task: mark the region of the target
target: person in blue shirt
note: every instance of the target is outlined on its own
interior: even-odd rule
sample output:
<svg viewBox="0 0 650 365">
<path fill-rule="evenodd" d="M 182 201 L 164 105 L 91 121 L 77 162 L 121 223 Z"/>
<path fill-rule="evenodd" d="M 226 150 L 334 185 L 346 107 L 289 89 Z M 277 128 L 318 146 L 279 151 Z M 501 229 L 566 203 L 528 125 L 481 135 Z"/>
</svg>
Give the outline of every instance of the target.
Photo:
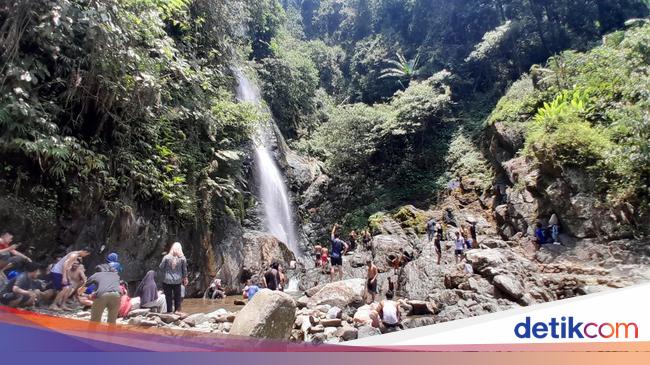
<svg viewBox="0 0 650 365">
<path fill-rule="evenodd" d="M 249 279 L 249 283 L 246 287 L 244 293 L 245 291 L 245 295 L 249 302 L 252 299 L 256 293 L 260 290 L 259 286 L 254 283 L 250 280 Z"/>
<path fill-rule="evenodd" d="M 536 225 L 535 234 L 535 240 L 539 249 L 543 244 L 547 243 L 547 240 L 545 231 L 541 223 L 537 223 Z"/>
<path fill-rule="evenodd" d="M 338 224 L 335 224 L 332 229 L 331 235 L 330 239 L 332 248 L 330 256 L 331 269 L 330 272 L 331 281 L 334 282 L 335 273 L 338 273 L 338 280 L 342 280 L 343 275 L 342 264 L 342 258 L 347 252 L 349 247 L 347 243 L 340 239 L 338 230 L 339 226 Z"/>
</svg>

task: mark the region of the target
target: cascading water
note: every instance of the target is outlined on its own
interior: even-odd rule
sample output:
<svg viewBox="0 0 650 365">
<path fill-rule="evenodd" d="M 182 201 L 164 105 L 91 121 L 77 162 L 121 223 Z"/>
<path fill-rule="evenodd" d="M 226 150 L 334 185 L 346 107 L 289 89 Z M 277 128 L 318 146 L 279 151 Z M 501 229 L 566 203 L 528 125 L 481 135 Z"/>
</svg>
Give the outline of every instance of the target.
<svg viewBox="0 0 650 365">
<path fill-rule="evenodd" d="M 271 120 L 266 123 L 260 123 L 254 140 L 255 144 L 255 162 L 257 176 L 259 183 L 260 200 L 264 210 L 264 221 L 267 231 L 285 243 L 297 258 L 301 255 L 296 238 L 296 230 L 294 224 L 291 203 L 283 177 L 277 164 L 268 148 L 270 138 L 275 132 L 270 124 L 275 122 Z M 237 94 L 238 100 L 260 105 L 260 94 L 258 89 L 241 71 L 235 68 L 234 73 L 238 81 Z"/>
</svg>

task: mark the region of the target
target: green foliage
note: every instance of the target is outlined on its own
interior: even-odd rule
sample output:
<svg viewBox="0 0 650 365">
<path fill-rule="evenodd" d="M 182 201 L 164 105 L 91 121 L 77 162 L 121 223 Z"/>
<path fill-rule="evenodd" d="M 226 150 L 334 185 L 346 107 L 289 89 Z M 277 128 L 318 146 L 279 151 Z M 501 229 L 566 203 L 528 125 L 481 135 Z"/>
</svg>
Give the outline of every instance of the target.
<svg viewBox="0 0 650 365">
<path fill-rule="evenodd" d="M 524 78 L 512 87 L 506 96 L 500 101 L 488 122 L 502 121 L 526 126 L 527 131 L 524 152 L 548 168 L 562 169 L 566 167 L 582 169 L 592 177 L 597 190 L 609 195 L 611 205 L 625 201 L 638 205 L 648 201 L 650 196 L 647 181 L 649 181 L 648 112 L 650 106 L 648 89 L 650 82 L 647 71 L 650 64 L 650 49 L 646 46 L 650 40 L 650 26 L 644 25 L 605 38 L 603 45 L 585 53 L 569 51 L 551 58 L 545 67 L 533 68 L 539 90 L 531 88 L 531 82 Z"/>
<path fill-rule="evenodd" d="M 397 52 L 396 54 L 397 60 L 385 60 L 386 63 L 393 66 L 386 68 L 381 71 L 381 76 L 378 78 L 397 78 L 401 85 L 402 80 L 409 80 L 413 78 L 417 75 L 417 70 L 419 59 L 419 54 L 414 58 L 410 60 L 406 60 L 406 59 L 401 53 Z"/>
<path fill-rule="evenodd" d="M 250 107 L 235 103 L 226 75 L 228 71 L 214 56 L 229 53 L 223 43 L 235 44 L 242 41 L 227 37 L 240 22 L 237 16 L 217 25 L 212 22 L 223 14 L 213 14 L 221 8 L 211 0 L 107 0 L 97 1 L 69 0 L 56 3 L 44 0 L 28 1 L 22 0 L 0 10 L 0 25 L 9 32 L 2 39 L 0 78 L 0 153 L 3 157 L 3 178 L 15 181 L 19 188 L 14 192 L 27 195 L 36 186 L 44 187 L 39 194 L 58 197 L 64 210 L 82 201 L 84 205 L 101 204 L 107 214 L 130 209 L 130 205 L 140 203 L 163 209 L 181 221 L 194 220 L 200 207 L 197 196 L 202 186 L 219 197 L 214 204 L 225 206 L 233 203 L 238 192 L 233 183 L 240 173 L 237 161 L 244 141 L 249 135 L 251 122 L 258 118 Z M 222 33 L 221 37 L 205 42 L 204 26 Z M 230 8 L 240 10 L 240 1 L 233 1 Z"/>
<path fill-rule="evenodd" d="M 480 188 L 490 188 L 493 178 L 493 173 L 489 163 L 478 148 L 463 130 L 458 130 L 452 138 L 446 158 L 446 161 L 449 166 L 449 170 L 454 172 L 454 178 L 459 180 L 464 178 L 477 179 Z"/>
</svg>

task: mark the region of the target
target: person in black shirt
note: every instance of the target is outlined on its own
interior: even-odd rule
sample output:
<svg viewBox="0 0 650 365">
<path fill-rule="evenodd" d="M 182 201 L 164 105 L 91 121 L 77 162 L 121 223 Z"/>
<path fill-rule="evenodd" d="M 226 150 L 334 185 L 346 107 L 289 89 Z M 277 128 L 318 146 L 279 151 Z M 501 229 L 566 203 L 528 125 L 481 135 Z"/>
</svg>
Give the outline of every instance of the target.
<svg viewBox="0 0 650 365">
<path fill-rule="evenodd" d="M 40 290 L 36 289 L 37 284 L 35 281 L 39 272 L 38 267 L 32 263 L 27 263 L 25 266 L 25 272 L 10 280 L 5 286 L 0 293 L 0 303 L 7 306 L 14 307 L 30 307 L 35 305 L 43 294 Z"/>
</svg>

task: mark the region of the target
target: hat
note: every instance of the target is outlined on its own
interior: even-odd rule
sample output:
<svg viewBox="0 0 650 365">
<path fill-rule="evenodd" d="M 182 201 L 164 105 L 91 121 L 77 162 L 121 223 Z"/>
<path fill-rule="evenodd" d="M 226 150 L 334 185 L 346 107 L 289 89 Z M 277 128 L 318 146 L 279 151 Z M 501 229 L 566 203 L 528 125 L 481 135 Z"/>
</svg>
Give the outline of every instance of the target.
<svg viewBox="0 0 650 365">
<path fill-rule="evenodd" d="M 117 253 L 111 253 L 107 256 L 107 260 L 110 264 L 110 262 L 118 262 L 119 260 Z"/>
</svg>

